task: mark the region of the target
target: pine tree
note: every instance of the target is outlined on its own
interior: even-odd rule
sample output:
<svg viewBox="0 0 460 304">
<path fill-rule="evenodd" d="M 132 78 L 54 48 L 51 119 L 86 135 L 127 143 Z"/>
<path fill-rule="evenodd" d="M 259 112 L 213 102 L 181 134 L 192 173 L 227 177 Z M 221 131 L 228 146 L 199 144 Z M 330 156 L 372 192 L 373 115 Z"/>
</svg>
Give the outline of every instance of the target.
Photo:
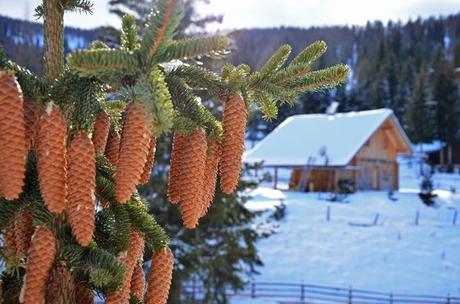
<svg viewBox="0 0 460 304">
<path fill-rule="evenodd" d="M 433 139 L 434 133 L 432 109 L 430 105 L 431 99 L 431 94 L 429 88 L 429 80 L 426 67 L 424 67 L 418 75 L 416 81 L 408 107 L 405 119 L 406 123 L 406 130 L 412 142 L 417 143 L 429 142 Z"/>
<path fill-rule="evenodd" d="M 258 107 L 266 117 L 276 117 L 276 109 L 281 101 L 293 102 L 302 91 L 330 88 L 348 78 L 348 68 L 342 64 L 311 72 L 312 55 L 308 48 L 287 64 L 290 46 L 281 47 L 260 71 L 253 72 L 246 66 L 226 65 L 219 75 L 197 65 L 167 66 L 170 61 L 225 52 L 228 42 L 224 36 L 181 39 L 174 39 L 184 11 L 180 0 L 158 0 L 141 37 L 137 35 L 134 19 L 128 16 L 123 19 L 121 48 L 108 48 L 104 43 L 94 42 L 90 48 L 76 51 L 67 56 L 67 65 L 64 65 L 63 18 L 65 11 L 91 11 L 91 1 L 46 0 L 35 11 L 44 18 L 45 49 L 44 76 L 39 77 L 0 55 L 1 75 L 11 75 L 14 79 L 0 84 L 8 93 L 14 80 L 19 83 L 24 97 L 34 99 L 41 114 L 37 147 L 32 146 L 25 164 L 16 161 L 17 155 L 4 154 L 0 159 L 0 169 L 12 162 L 23 169 L 0 175 L 0 186 L 8 185 L 7 179 L 25 171 L 24 185 L 19 196 L 9 194 L 10 188 L 2 189 L 0 201 L 0 227 L 6 240 L 2 250 L 7 267 L 3 275 L 3 299 L 14 303 L 22 293 L 25 303 L 43 303 L 46 297 L 64 303 L 74 303 L 77 292 L 86 291 L 89 300 L 93 291 L 105 297 L 108 303 L 126 303 L 130 301 L 131 281 L 134 270 L 143 257 L 145 248 L 154 255 L 148 282 L 162 282 L 153 286 L 154 294 L 146 293 L 145 302 L 165 303 L 169 290 L 173 257 L 161 258 L 163 253 L 170 252 L 166 232 L 147 211 L 146 202 L 139 197 L 136 187 L 141 181 L 153 137 L 158 138 L 172 130 L 190 136 L 197 134 L 204 171 L 206 163 L 208 143 L 215 140 L 221 144 L 230 130 L 223 130 L 221 122 L 196 98 L 195 89 L 205 89 L 214 97 L 241 95 L 244 107 Z M 29 253 L 22 260 L 14 257 L 18 252 L 16 242 L 28 236 L 16 238 L 14 215 L 29 207 L 33 209 L 32 223 L 35 234 L 31 237 Z M 0 106 L 2 114 L 13 108 L 12 117 L 18 117 L 23 127 L 13 128 L 10 137 L 21 142 L 20 149 L 28 150 L 23 103 L 16 90 L 13 98 L 8 97 Z M 109 114 L 112 133 L 109 138 L 111 162 L 102 153 L 102 147 L 96 152 L 94 146 L 99 129 L 94 130 L 96 118 L 102 110 Z M 190 213 L 194 216 L 191 228 L 196 226 L 204 208 L 200 201 Z M 186 165 L 180 167 L 187 177 L 197 167 L 189 165 L 193 161 L 181 156 Z M 194 193 L 203 193 L 203 174 L 197 174 Z M 121 132 L 119 155 L 115 155 L 118 132 Z M 186 189 L 180 180 L 180 191 Z M 182 150 L 193 150 L 185 145 Z M 223 213 L 220 225 L 227 215 Z"/>
</svg>

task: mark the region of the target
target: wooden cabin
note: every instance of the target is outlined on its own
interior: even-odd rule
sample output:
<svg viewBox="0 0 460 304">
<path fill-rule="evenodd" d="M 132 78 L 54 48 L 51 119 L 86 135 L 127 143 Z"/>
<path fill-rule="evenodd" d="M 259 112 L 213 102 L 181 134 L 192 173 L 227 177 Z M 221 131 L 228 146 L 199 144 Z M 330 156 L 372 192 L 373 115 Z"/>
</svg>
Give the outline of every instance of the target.
<svg viewBox="0 0 460 304">
<path fill-rule="evenodd" d="M 401 154 L 412 154 L 411 143 L 399 123 L 396 117 L 390 109 L 380 109 L 376 110 L 333 114 L 320 114 L 296 115 L 288 118 L 253 148 L 246 153 L 244 161 L 248 163 L 261 162 L 264 168 L 273 168 L 275 172 L 275 188 L 278 168 L 287 168 L 291 169 L 290 189 L 305 191 L 339 191 L 339 185 L 350 184 L 353 190 L 398 190 L 398 171 L 397 156 Z"/>
</svg>

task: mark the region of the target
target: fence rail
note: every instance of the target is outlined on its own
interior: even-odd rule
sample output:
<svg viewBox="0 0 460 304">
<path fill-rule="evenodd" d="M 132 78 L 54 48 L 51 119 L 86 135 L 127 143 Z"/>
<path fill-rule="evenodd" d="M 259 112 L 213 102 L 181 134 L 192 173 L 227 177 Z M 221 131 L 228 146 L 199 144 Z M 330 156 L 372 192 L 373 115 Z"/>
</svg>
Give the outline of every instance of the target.
<svg viewBox="0 0 460 304">
<path fill-rule="evenodd" d="M 267 282 L 254 282 L 247 285 L 243 290 L 235 292 L 231 290 L 226 291 L 229 297 L 246 298 L 265 298 L 274 300 L 281 304 L 324 304 L 328 303 L 347 304 L 447 304 L 460 304 L 460 297 L 443 296 L 420 294 L 406 294 L 388 293 L 358 289 L 334 287 L 328 286 L 297 283 Z M 188 299 L 200 303 L 205 294 L 205 290 L 203 286 L 192 282 L 183 286 L 182 291 L 183 295 Z"/>
</svg>

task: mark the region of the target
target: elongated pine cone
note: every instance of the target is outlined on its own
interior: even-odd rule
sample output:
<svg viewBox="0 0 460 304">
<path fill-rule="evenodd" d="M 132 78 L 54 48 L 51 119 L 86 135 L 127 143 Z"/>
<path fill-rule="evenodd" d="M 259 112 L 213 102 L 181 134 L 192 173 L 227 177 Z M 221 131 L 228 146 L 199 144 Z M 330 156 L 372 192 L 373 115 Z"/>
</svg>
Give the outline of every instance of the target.
<svg viewBox="0 0 460 304">
<path fill-rule="evenodd" d="M 29 254 L 26 266 L 26 271 L 23 288 L 25 288 L 24 293 L 24 299 L 23 303 L 28 304 L 45 304 L 45 287 L 54 262 L 56 251 L 56 241 L 52 232 L 48 229 L 44 227 L 38 227 L 35 232 L 32 238 Z"/>
<path fill-rule="evenodd" d="M 136 265 L 134 269 L 134 270 L 131 281 L 131 293 L 136 296 L 138 300 L 142 301 L 144 296 L 145 284 L 145 277 L 143 269 L 141 265 Z"/>
<path fill-rule="evenodd" d="M 133 229 L 132 228 L 130 236 L 130 244 L 127 252 L 123 252 L 120 259 L 126 270 L 125 274 L 122 288 L 118 291 L 109 295 L 106 300 L 106 304 L 117 304 L 128 303 L 130 295 L 131 287 L 131 280 L 133 275 L 134 269 L 137 264 L 139 258 L 142 258 L 145 243 L 143 238 L 141 234 L 140 234 Z"/>
<path fill-rule="evenodd" d="M 72 230 L 79 244 L 86 247 L 90 242 L 93 236 L 95 225 L 95 180 L 96 176 L 95 161 L 95 153 L 93 144 L 87 133 L 83 132 L 79 132 L 73 139 L 70 146 L 68 161 L 68 207 L 67 211 Z"/>
<path fill-rule="evenodd" d="M 111 120 L 109 116 L 103 111 L 102 111 L 97 114 L 95 122 L 94 129 L 92 136 L 92 140 L 95 148 L 96 153 L 103 154 L 105 150 L 110 130 Z"/>
<path fill-rule="evenodd" d="M 149 144 L 149 150 L 146 162 L 144 166 L 143 172 L 141 177 L 140 184 L 144 185 L 144 184 L 148 183 L 149 179 L 150 179 L 151 173 L 154 163 L 155 154 L 156 150 L 156 137 L 152 135 Z"/>
<path fill-rule="evenodd" d="M 76 286 L 75 295 L 76 293 L 76 303 L 79 304 L 93 304 L 94 302 L 94 294 L 91 289 L 90 289 L 87 287 L 80 284 Z"/>
<path fill-rule="evenodd" d="M 231 194 L 236 188 L 240 174 L 242 157 L 244 150 L 244 143 L 245 129 L 247 118 L 247 111 L 245 103 L 240 94 L 234 94 L 226 100 L 223 115 L 223 134 L 222 153 L 220 163 L 221 188 L 224 193 Z"/>
<path fill-rule="evenodd" d="M 25 171 L 25 165 L 28 151 L 27 148 L 25 130 L 25 123 L 22 91 L 13 73 L 8 71 L 0 71 L 0 147 L 1 151 L 0 160 L 0 195 L 9 200 L 17 199 L 22 191 L 24 183 Z"/>
<path fill-rule="evenodd" d="M 33 98 L 29 97 L 24 97 L 24 108 L 26 137 L 27 149 L 29 150 L 36 147 L 35 146 L 37 135 L 39 119 L 40 115 L 39 114 L 39 109 L 36 102 Z"/>
<path fill-rule="evenodd" d="M 205 133 L 203 129 L 196 129 L 192 134 L 186 137 L 186 142 L 184 145 L 181 161 L 180 198 L 180 205 L 183 223 L 185 227 L 192 229 L 197 226 L 202 206 L 203 180 L 206 161 L 207 145 Z"/>
<path fill-rule="evenodd" d="M 109 134 L 108 141 L 106 146 L 105 155 L 111 164 L 116 167 L 118 162 L 119 157 L 120 141 L 120 136 L 115 130 L 111 129 Z"/>
<path fill-rule="evenodd" d="M 217 176 L 219 159 L 220 161 L 221 148 L 220 144 L 214 139 L 209 140 L 204 177 L 203 188 L 203 193 L 202 206 L 200 214 L 200 218 L 204 216 L 207 212 L 211 205 L 214 198 Z"/>
<path fill-rule="evenodd" d="M 119 203 L 124 203 L 129 200 L 136 187 L 139 183 L 149 151 L 149 145 L 151 134 L 149 127 L 147 125 L 147 118 L 144 112 L 143 106 L 138 104 L 130 104 L 127 108 L 124 118 L 122 135 L 121 137 L 119 157 L 115 179 L 115 197 Z"/>
<path fill-rule="evenodd" d="M 177 204 L 180 200 L 180 188 L 181 172 L 182 154 L 184 147 L 185 139 L 185 135 L 175 132 L 173 138 L 172 148 L 171 153 L 169 173 L 168 182 L 168 190 L 167 195 L 172 204 Z"/>
<path fill-rule="evenodd" d="M 16 256 L 17 251 L 16 240 L 15 236 L 14 221 L 10 219 L 9 223 L 3 232 L 3 246 L 2 251 L 3 257 L 4 257 L 7 264 L 15 264 L 17 260 L 17 254 Z"/>
<path fill-rule="evenodd" d="M 17 252 L 16 253 L 18 257 L 24 257 L 27 253 L 30 246 L 30 242 L 34 231 L 33 222 L 32 224 L 33 218 L 33 209 L 30 205 L 17 211 L 14 220 L 15 240 L 16 248 Z"/>
<path fill-rule="evenodd" d="M 174 262 L 174 258 L 172 252 L 169 247 L 167 247 L 156 253 L 152 259 L 152 263 L 147 282 L 147 290 L 145 298 L 145 304 L 166 304 L 168 297 L 172 278 L 172 274 Z"/>
<path fill-rule="evenodd" d="M 47 207 L 51 212 L 60 213 L 65 209 L 66 205 L 67 187 L 66 180 L 66 147 L 67 133 L 65 120 L 58 107 L 49 102 L 45 112 L 41 115 L 39 123 L 37 155 L 38 165 L 38 172 L 40 188 L 43 199 Z"/>
</svg>

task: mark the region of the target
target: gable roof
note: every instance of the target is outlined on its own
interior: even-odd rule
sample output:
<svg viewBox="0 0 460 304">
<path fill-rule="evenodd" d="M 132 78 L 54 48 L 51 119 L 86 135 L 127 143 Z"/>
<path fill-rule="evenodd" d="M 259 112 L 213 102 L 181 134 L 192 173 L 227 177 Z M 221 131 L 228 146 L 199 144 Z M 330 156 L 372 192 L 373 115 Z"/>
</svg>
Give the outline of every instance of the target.
<svg viewBox="0 0 460 304">
<path fill-rule="evenodd" d="M 263 161 L 265 166 L 285 165 L 290 166 L 304 166 L 307 162 L 309 157 L 315 157 L 315 161 L 311 165 L 321 166 L 325 165 L 325 159 L 320 156 L 320 150 L 325 150 L 329 159 L 328 166 L 346 166 L 366 142 L 388 118 L 393 120 L 404 142 L 409 150 L 411 146 L 410 142 L 390 108 L 367 111 L 340 113 L 334 115 L 322 114 L 293 115 L 284 121 L 253 148 L 245 153 L 244 162 L 251 163 Z"/>
</svg>

